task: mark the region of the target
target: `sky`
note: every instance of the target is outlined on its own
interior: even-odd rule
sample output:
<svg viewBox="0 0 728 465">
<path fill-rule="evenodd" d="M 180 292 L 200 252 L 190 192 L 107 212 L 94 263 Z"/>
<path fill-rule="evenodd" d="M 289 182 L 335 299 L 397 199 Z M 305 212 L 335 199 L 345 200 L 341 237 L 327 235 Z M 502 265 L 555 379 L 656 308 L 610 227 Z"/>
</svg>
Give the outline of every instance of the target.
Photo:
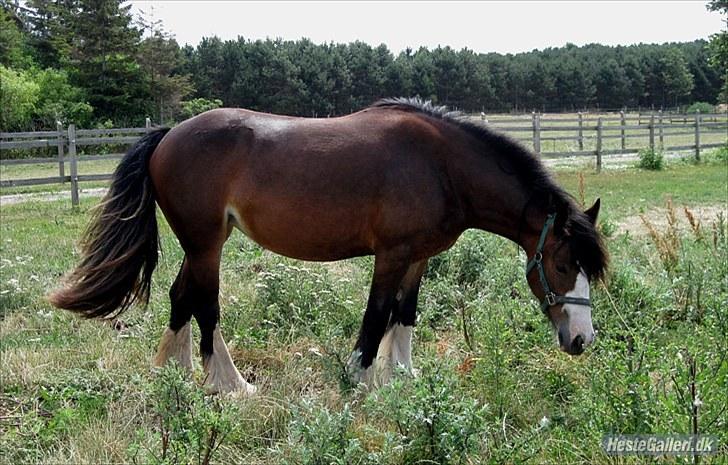
<svg viewBox="0 0 728 465">
<path fill-rule="evenodd" d="M 337 2 L 333 1 L 301 2 L 165 1 L 132 1 L 133 11 L 143 10 L 162 20 L 165 28 L 173 33 L 180 44 L 196 45 L 202 37 L 216 35 L 223 39 L 234 39 L 241 35 L 247 39 L 279 38 L 294 40 L 306 37 L 317 43 L 332 42 L 344 43 L 360 40 L 371 45 L 385 44 L 396 53 L 407 48 L 450 46 L 456 49 L 467 48 L 480 53 L 514 53 L 573 44 L 599 43 L 609 45 L 693 41 L 719 31 L 725 26 L 719 13 L 707 11 L 704 1 L 561 1 L 421 2 L 411 1 L 389 2 Z"/>
</svg>

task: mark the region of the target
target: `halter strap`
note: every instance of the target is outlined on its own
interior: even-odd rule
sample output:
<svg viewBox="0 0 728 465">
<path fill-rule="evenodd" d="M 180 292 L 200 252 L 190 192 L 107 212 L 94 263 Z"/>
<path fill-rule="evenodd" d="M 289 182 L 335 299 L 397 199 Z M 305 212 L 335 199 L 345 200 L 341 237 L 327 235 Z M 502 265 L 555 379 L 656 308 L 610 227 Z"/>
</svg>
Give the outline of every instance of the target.
<svg viewBox="0 0 728 465">
<path fill-rule="evenodd" d="M 556 217 L 556 213 L 552 213 L 547 216 L 540 235 L 535 254 L 529 261 L 526 268 L 526 276 L 528 276 L 535 266 L 538 269 L 539 279 L 544 291 L 545 297 L 541 304 L 541 312 L 546 313 L 550 307 L 560 304 L 564 304 L 569 303 L 577 305 L 590 306 L 590 300 L 586 298 L 582 298 L 556 295 L 551 289 L 548 283 L 543 266 L 543 249 L 548 231 L 553 225 Z"/>
</svg>

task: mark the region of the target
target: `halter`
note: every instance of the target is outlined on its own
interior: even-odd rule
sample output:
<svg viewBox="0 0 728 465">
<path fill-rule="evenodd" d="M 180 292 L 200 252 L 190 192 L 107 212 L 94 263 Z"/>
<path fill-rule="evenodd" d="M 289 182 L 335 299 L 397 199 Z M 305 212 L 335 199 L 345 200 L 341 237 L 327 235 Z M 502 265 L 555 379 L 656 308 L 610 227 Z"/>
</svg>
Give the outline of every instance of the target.
<svg viewBox="0 0 728 465">
<path fill-rule="evenodd" d="M 541 284 L 545 293 L 545 297 L 541 305 L 541 311 L 546 314 L 549 308 L 558 304 L 563 304 L 568 303 L 586 306 L 590 306 L 590 299 L 584 298 L 557 295 L 551 289 L 548 283 L 543 266 L 543 249 L 546 237 L 549 229 L 554 223 L 556 216 L 555 212 L 548 215 L 543 227 L 534 256 L 528 263 L 526 269 L 526 276 L 528 276 L 535 266 L 537 267 Z"/>
</svg>

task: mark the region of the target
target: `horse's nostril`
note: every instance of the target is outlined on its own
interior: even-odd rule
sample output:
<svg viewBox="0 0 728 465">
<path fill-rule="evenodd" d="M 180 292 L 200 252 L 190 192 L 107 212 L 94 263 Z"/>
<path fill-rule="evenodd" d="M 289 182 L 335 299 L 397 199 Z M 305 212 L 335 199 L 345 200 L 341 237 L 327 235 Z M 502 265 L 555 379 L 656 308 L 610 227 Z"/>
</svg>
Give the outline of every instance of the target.
<svg viewBox="0 0 728 465">
<path fill-rule="evenodd" d="M 579 335 L 577 335 L 573 340 L 571 346 L 571 353 L 574 354 L 581 354 L 584 350 L 584 340 L 583 336 Z"/>
</svg>

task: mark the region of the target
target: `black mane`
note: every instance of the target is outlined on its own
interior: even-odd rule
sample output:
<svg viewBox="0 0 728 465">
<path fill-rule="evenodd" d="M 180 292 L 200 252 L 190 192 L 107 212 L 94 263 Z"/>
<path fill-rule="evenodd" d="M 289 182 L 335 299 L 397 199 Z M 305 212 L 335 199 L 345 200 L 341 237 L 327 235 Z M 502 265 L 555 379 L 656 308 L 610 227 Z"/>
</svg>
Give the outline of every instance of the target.
<svg viewBox="0 0 728 465">
<path fill-rule="evenodd" d="M 557 213 L 557 233 L 569 232 L 567 240 L 574 256 L 591 279 L 603 277 L 608 261 L 607 254 L 600 235 L 588 217 L 578 206 L 573 197 L 555 183 L 550 173 L 534 153 L 513 139 L 456 111 L 451 111 L 445 106 L 438 106 L 418 98 L 399 98 L 381 99 L 369 108 L 389 108 L 420 113 L 449 123 L 463 130 L 493 149 L 493 152 L 502 157 L 498 164 L 505 173 L 517 176 L 525 186 L 529 186 L 532 190 L 531 200 L 527 207 L 536 205 Z"/>
</svg>

